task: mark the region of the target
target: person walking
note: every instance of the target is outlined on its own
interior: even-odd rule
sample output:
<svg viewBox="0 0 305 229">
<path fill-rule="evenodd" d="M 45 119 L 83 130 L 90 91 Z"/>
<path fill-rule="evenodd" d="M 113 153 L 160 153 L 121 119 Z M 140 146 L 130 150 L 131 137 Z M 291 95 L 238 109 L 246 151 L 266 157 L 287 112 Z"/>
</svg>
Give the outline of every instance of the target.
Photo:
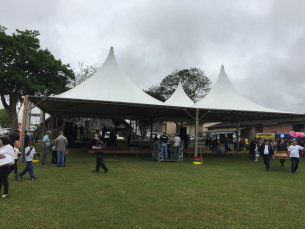
<svg viewBox="0 0 305 229">
<path fill-rule="evenodd" d="M 55 147 L 57 150 L 57 167 L 65 167 L 65 162 L 64 160 L 65 156 L 65 152 L 66 150 L 68 145 L 67 138 L 63 136 L 64 132 L 62 131 L 60 131 L 59 134 L 60 136 L 56 139 L 55 143 Z"/>
<path fill-rule="evenodd" d="M 108 169 L 103 162 L 103 147 L 102 136 L 100 135 L 99 134 L 96 138 L 96 145 L 91 148 L 95 150 L 96 160 L 96 169 L 92 172 L 97 173 L 98 173 L 101 166 L 104 170 L 104 173 L 107 173 Z"/>
<path fill-rule="evenodd" d="M 254 162 L 254 156 L 256 147 L 255 140 L 253 140 L 250 142 L 249 151 L 249 161 L 253 160 Z"/>
<path fill-rule="evenodd" d="M 46 164 L 46 160 L 49 152 L 50 146 L 50 137 L 52 132 L 49 130 L 48 130 L 46 135 L 43 138 L 43 153 L 42 162 L 41 166 L 44 167 L 48 167 L 44 164 Z"/>
<path fill-rule="evenodd" d="M 5 198 L 9 197 L 8 190 L 9 190 L 9 186 L 8 177 L 10 170 L 11 166 L 9 165 L 5 165 L 0 167 L 0 196 L 1 194 L 2 184 L 4 187 L 4 194 L 1 198 Z M 12 146 L 10 144 L 10 139 L 7 137 L 0 137 L 0 148 L 1 146 L 0 153 L 0 158 L 4 158 L 9 155 L 12 156 L 14 156 L 14 150 Z"/>
<path fill-rule="evenodd" d="M 287 148 L 287 144 L 283 138 L 281 139 L 279 144 L 277 144 L 276 150 L 279 151 L 287 151 L 288 147 Z M 282 167 L 284 167 L 285 159 L 280 159 L 281 168 Z"/>
<path fill-rule="evenodd" d="M 178 134 L 177 132 L 176 135 L 174 139 L 174 145 L 175 159 L 178 159 L 179 153 L 179 147 L 181 139 Z"/>
<path fill-rule="evenodd" d="M 160 136 L 160 140 L 162 143 L 162 147 L 164 155 L 163 153 L 162 156 L 162 157 L 166 159 L 167 159 L 168 156 L 167 151 L 167 144 L 169 141 L 169 139 L 167 135 L 166 136 L 166 132 L 165 131 L 161 137 Z"/>
<path fill-rule="evenodd" d="M 17 166 L 18 164 L 18 156 L 20 156 L 21 155 L 19 151 L 19 141 L 17 140 L 15 140 L 13 150 L 14 148 L 14 156 L 15 162 L 14 160 L 14 165 L 11 165 L 10 171 L 9 174 L 14 170 L 15 180 L 18 182 L 22 181 L 19 179 Z"/>
<path fill-rule="evenodd" d="M 33 157 L 35 156 L 37 157 L 35 149 L 35 147 L 33 146 L 31 141 L 29 141 L 28 145 L 25 150 L 25 157 L 27 165 L 26 166 L 24 170 L 19 174 L 20 178 L 20 179 L 28 172 L 29 172 L 30 178 L 32 181 L 36 180 L 36 177 L 34 176 L 33 167 Z"/>
<path fill-rule="evenodd" d="M 299 150 L 303 150 L 305 148 L 299 145 L 297 145 L 297 143 L 296 139 L 293 139 L 292 143 L 293 144 L 289 146 L 288 150 L 290 153 L 290 155 L 289 155 L 291 163 L 291 167 L 292 173 L 296 173 L 297 168 L 298 170 L 299 156 Z"/>
<path fill-rule="evenodd" d="M 38 144 L 38 140 L 39 136 L 38 132 L 36 130 L 34 137 L 35 137 L 35 141 L 34 144 Z"/>
<path fill-rule="evenodd" d="M 262 157 L 263 157 L 264 163 L 266 166 L 266 170 L 269 171 L 270 167 L 270 159 L 273 155 L 273 151 L 272 146 L 269 145 L 269 140 L 267 139 L 265 139 L 264 144 L 263 144 L 257 149 Z"/>
</svg>

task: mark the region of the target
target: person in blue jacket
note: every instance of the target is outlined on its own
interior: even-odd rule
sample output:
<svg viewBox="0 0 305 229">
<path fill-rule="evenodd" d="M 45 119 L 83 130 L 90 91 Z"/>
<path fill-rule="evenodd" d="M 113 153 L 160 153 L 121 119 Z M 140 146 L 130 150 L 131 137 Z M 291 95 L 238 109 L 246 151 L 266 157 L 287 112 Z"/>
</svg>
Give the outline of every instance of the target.
<svg viewBox="0 0 305 229">
<path fill-rule="evenodd" d="M 269 171 L 270 165 L 270 158 L 273 156 L 274 152 L 273 154 L 273 149 L 271 145 L 269 144 L 269 140 L 267 139 L 265 139 L 263 144 L 259 147 L 257 148 L 259 149 L 255 149 L 259 151 L 261 157 L 262 155 L 264 162 L 264 163 L 266 166 L 266 170 Z"/>
<path fill-rule="evenodd" d="M 225 137 L 224 143 L 225 147 L 225 151 L 231 151 L 230 146 L 229 148 L 229 144 L 228 137 Z"/>
</svg>

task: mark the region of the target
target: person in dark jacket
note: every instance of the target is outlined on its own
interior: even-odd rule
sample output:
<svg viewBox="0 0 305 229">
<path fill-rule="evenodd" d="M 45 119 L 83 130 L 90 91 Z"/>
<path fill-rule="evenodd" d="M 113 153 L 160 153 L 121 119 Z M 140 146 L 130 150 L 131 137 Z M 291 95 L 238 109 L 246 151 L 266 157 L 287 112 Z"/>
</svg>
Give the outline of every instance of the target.
<svg viewBox="0 0 305 229">
<path fill-rule="evenodd" d="M 20 136 L 17 134 L 17 130 L 14 130 L 14 133 L 10 134 L 9 137 L 11 144 L 12 146 L 17 139 L 19 141 Z"/>
<path fill-rule="evenodd" d="M 99 134 L 96 138 L 96 145 L 91 148 L 95 150 L 96 160 L 96 167 L 95 171 L 92 172 L 97 173 L 98 173 L 101 166 L 104 170 L 104 173 L 107 173 L 108 169 L 103 162 L 103 147 L 102 136 L 100 135 Z"/>
<path fill-rule="evenodd" d="M 29 134 L 28 136 L 27 131 L 25 131 L 24 145 L 24 148 L 27 148 L 28 147 L 29 139 Z"/>
<path fill-rule="evenodd" d="M 250 142 L 249 151 L 249 158 L 250 162 L 252 159 L 254 161 L 255 148 L 256 148 L 255 140 L 253 140 Z"/>
<path fill-rule="evenodd" d="M 269 171 L 270 165 L 270 159 L 274 153 L 273 154 L 273 149 L 271 145 L 269 145 L 269 140 L 267 139 L 265 139 L 263 144 L 257 149 L 259 152 L 261 157 L 262 155 L 264 162 L 264 163 L 266 166 L 266 170 Z"/>
</svg>

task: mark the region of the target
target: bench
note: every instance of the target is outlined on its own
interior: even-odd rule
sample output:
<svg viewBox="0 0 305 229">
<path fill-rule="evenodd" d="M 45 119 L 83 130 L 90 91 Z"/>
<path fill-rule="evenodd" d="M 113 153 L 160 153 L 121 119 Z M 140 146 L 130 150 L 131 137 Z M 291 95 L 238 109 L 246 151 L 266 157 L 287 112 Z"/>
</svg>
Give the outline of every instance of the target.
<svg viewBox="0 0 305 229">
<path fill-rule="evenodd" d="M 136 154 L 136 157 L 138 157 L 138 154 L 148 154 L 152 152 L 150 150 L 138 147 L 120 147 L 122 148 L 114 147 L 109 147 L 105 149 L 104 150 L 104 154 L 114 154 L 114 157 L 116 157 L 116 154 Z M 95 151 L 96 150 L 91 149 L 87 149 L 86 152 L 87 153 L 91 154 L 91 158 Z"/>
</svg>

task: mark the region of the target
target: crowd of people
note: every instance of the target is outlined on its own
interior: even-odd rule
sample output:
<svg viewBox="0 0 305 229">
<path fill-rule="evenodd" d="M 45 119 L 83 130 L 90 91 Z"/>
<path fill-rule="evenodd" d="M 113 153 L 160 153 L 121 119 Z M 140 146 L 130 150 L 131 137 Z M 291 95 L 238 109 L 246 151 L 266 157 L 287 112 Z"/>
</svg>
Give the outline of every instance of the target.
<svg viewBox="0 0 305 229">
<path fill-rule="evenodd" d="M 19 147 L 19 139 L 20 137 L 17 130 L 13 131 L 15 132 L 6 137 L 0 137 L 0 158 L 4 158 L 11 155 L 14 159 L 14 165 L 6 165 L 0 166 L 0 196 L 1 194 L 2 185 L 4 188 L 4 194 L 0 197 L 5 198 L 9 197 L 8 191 L 9 185 L 8 181 L 8 177 L 13 170 L 14 172 L 15 180 L 18 182 L 22 181 L 22 177 L 28 172 L 32 181 L 36 180 L 33 169 L 33 158 L 38 158 L 34 144 L 38 145 L 38 132 L 30 132 L 29 134 L 25 130 L 24 145 L 24 149 L 26 165 L 24 169 L 21 173 L 18 173 L 18 159 L 21 155 Z M 63 136 L 63 132 L 61 131 L 58 138 L 55 141 L 55 147 L 57 150 L 57 166 L 60 167 L 60 166 L 65 167 L 63 156 L 64 157 L 67 147 L 67 139 Z M 47 134 L 43 138 L 43 154 L 41 166 L 46 167 L 45 163 L 50 149 L 50 139 L 51 131 L 47 131 Z"/>
</svg>

